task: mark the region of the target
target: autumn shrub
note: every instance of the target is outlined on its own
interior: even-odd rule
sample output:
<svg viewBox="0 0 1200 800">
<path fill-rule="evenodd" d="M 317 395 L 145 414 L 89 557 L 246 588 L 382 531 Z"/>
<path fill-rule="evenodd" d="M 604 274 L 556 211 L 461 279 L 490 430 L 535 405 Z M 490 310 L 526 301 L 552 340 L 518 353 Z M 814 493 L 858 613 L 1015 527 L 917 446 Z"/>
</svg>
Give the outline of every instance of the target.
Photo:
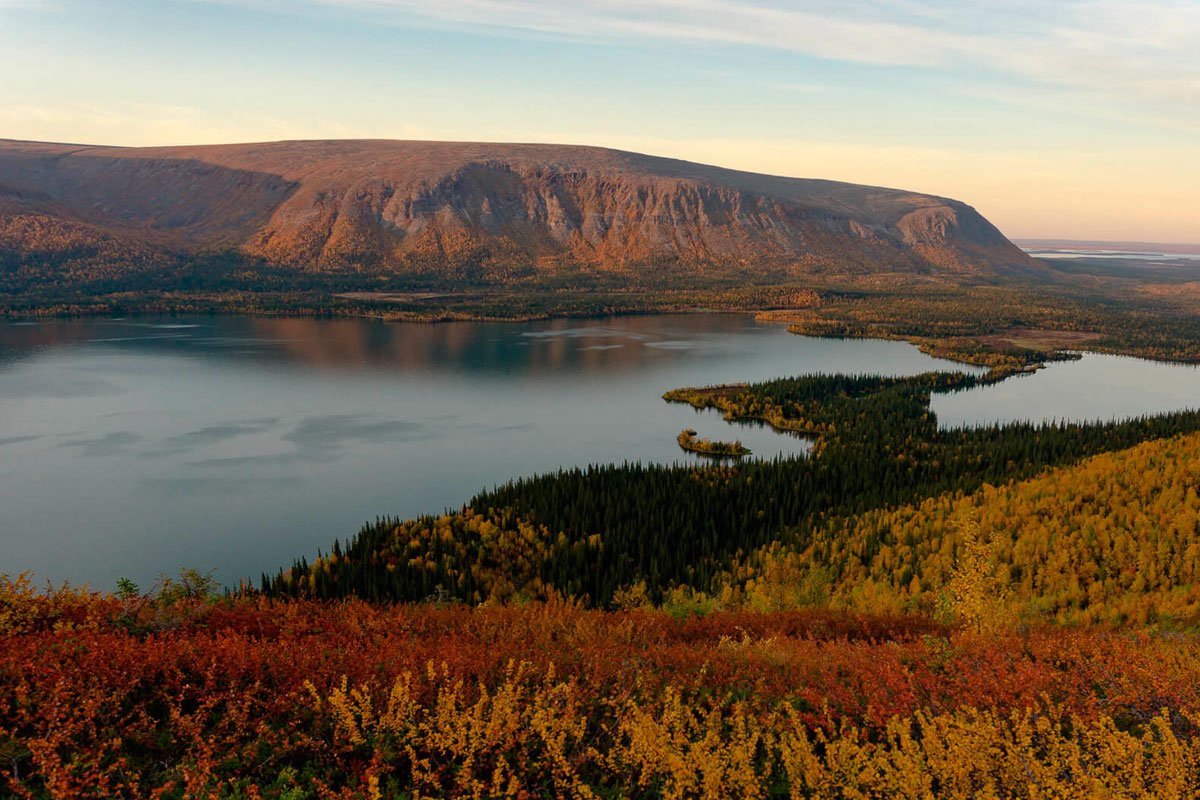
<svg viewBox="0 0 1200 800">
<path fill-rule="evenodd" d="M 251 597 L 198 603 L 166 625 L 128 626 L 122 601 L 103 594 L 36 592 L 11 582 L 6 587 L 10 623 L 0 637 L 0 796 L 32 798 L 149 797 L 364 797 L 380 796 L 823 797 L 1031 796 L 1034 779 L 1053 797 L 1164 795 L 1197 780 L 1194 744 L 1200 704 L 1200 640 L 1191 635 L 1035 627 L 1023 632 L 978 633 L 922 618 L 811 610 L 761 613 L 717 610 L 677 616 L 654 610 L 596 611 L 563 601 L 479 607 L 451 604 L 374 605 L 359 601 L 280 601 Z M 1120 762 L 1131 777 L 1123 790 L 1113 772 Z"/>
<path fill-rule="evenodd" d="M 57 586 L 47 584 L 42 590 L 36 587 L 30 573 L 23 573 L 16 576 L 0 573 L 0 637 L 47 629 L 65 629 L 96 626 L 109 617 L 118 603 L 116 598 L 92 592 L 85 588 L 64 584 Z"/>
<path fill-rule="evenodd" d="M 470 700 L 462 681 L 446 681 L 430 666 L 437 689 L 425 705 L 420 702 L 409 673 L 397 680 L 377 707 L 368 686 L 348 690 L 344 683 L 324 698 L 314 692 L 314 706 L 332 722 L 339 746 L 370 764 L 358 779 L 365 797 L 386 789 L 430 797 L 661 797 L 667 800 L 786 797 L 973 798 L 982 797 L 1189 798 L 1200 780 L 1200 739 L 1179 734 L 1168 711 L 1158 713 L 1136 730 L 1124 729 L 1107 716 L 1085 718 L 1044 699 L 1033 707 L 1002 712 L 969 706 L 938 714 L 923 710 L 891 718 L 879 729 L 866 729 L 844 719 L 830 729 L 811 728 L 787 702 L 765 709 L 752 701 L 734 701 L 666 688 L 658 698 L 591 698 L 573 680 L 558 681 L 552 668 L 543 675 L 526 663 L 511 664 L 495 690 L 480 687 Z"/>
</svg>

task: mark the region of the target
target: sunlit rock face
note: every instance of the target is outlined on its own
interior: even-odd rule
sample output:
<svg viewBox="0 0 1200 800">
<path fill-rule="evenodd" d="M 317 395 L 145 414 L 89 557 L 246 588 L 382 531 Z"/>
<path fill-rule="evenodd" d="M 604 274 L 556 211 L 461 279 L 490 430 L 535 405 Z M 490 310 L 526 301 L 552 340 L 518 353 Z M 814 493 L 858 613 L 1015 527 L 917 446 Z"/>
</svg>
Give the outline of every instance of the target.
<svg viewBox="0 0 1200 800">
<path fill-rule="evenodd" d="M 697 277 L 752 273 L 801 275 L 895 272 L 1001 275 L 1037 270 L 1032 261 L 971 207 L 958 201 L 904 191 L 817 180 L 774 177 L 607 149 L 573 146 L 385 141 L 309 141 L 200 147 L 118 148 L 0 142 L 0 250 L 12 260 L 30 252 L 65 253 L 119 270 L 122 262 L 150 259 L 155 252 L 234 251 L 299 271 L 429 273 L 469 271 L 475 279 L 500 283 L 570 268 L 620 272 L 683 268 Z"/>
</svg>

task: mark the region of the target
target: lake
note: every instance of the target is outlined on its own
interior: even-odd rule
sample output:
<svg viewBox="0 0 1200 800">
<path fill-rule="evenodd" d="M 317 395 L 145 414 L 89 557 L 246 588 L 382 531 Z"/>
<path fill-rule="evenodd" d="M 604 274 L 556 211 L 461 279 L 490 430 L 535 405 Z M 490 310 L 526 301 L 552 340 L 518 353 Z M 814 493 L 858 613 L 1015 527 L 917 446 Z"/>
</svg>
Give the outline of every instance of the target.
<svg viewBox="0 0 1200 800">
<path fill-rule="evenodd" d="M 689 314 L 519 323 L 386 324 L 378 321 L 213 317 L 61 320 L 0 325 L 0 572 L 33 571 L 39 579 L 70 580 L 108 589 L 123 575 L 145 586 L 184 565 L 213 570 L 225 582 L 274 570 L 352 533 L 379 514 L 406 517 L 456 508 L 478 491 L 509 479 L 568 466 L 623 461 L 699 463 L 674 442 L 684 426 L 713 439 L 741 439 L 759 457 L 801 455 L 808 442 L 751 425 L 730 426 L 715 414 L 661 401 L 661 393 L 671 388 L 820 372 L 908 374 L 963 367 L 927 356 L 904 342 L 802 338 L 746 315 Z M 934 398 L 942 424 L 971 424 L 999 419 L 1124 416 L 1187 407 L 1200 397 L 1200 370 L 1106 356 L 1089 356 L 986 389 Z"/>
</svg>

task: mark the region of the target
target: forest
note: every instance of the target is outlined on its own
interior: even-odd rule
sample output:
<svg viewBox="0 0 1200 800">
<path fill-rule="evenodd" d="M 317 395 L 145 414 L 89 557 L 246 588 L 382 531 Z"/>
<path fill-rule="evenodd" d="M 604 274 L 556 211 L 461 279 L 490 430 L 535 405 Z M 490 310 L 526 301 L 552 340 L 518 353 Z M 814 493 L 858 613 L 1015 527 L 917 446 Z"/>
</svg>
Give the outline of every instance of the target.
<svg viewBox="0 0 1200 800">
<path fill-rule="evenodd" d="M 667 398 L 720 408 L 729 416 L 762 418 L 778 428 L 815 437 L 810 456 L 707 466 L 603 465 L 520 479 L 475 497 L 458 512 L 409 520 L 380 519 L 310 562 L 304 558 L 273 576 L 262 575 L 259 589 L 268 595 L 418 601 L 435 596 L 475 603 L 568 596 L 595 607 L 611 607 L 633 591 L 656 603 L 675 592 L 711 593 L 747 556 L 774 543 L 802 549 L 841 521 L 869 512 L 1034 477 L 1046 469 L 1145 442 L 1200 431 L 1200 411 L 1100 424 L 1016 424 L 942 430 L 928 408 L 931 392 L 957 390 L 999 379 L 994 371 L 983 374 L 929 373 L 911 378 L 808 376 L 743 386 L 671 392 Z M 849 575 L 859 554 L 839 548 L 807 550 L 806 567 Z M 942 588 L 930 583 L 926 593 Z"/>
<path fill-rule="evenodd" d="M 1008 624 L 1118 625 L 1139 627 L 1190 628 L 1200 619 L 1200 496 L 1200 434 L 1189 434 L 1145 442 L 1127 450 L 1099 454 L 1074 465 L 1048 470 L 1033 478 L 985 486 L 971 493 L 949 492 L 925 500 L 824 521 L 816 529 L 778 540 L 749 555 L 718 581 L 714 595 L 724 607 L 771 609 L 803 605 L 800 591 L 820 592 L 806 604 L 861 611 L 937 615 L 958 568 L 973 559 L 995 608 Z"/>
</svg>

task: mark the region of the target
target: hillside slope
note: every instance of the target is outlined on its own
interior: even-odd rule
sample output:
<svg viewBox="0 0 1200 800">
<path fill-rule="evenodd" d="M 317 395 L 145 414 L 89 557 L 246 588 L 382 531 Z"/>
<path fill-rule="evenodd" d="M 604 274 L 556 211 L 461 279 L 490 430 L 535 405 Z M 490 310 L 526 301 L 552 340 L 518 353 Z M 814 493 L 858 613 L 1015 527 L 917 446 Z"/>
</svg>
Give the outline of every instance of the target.
<svg viewBox="0 0 1200 800">
<path fill-rule="evenodd" d="M 349 140 L 158 148 L 120 148 L 0 141 L 0 263 L 11 271 L 52 262 L 113 269 L 156 256 L 234 251 L 259 262 L 302 272 L 449 275 L 497 285 L 570 268 L 647 274 L 680 268 L 691 274 L 855 274 L 887 272 L 997 276 L 1028 273 L 1039 268 L 974 209 L 958 201 L 911 192 L 818 180 L 774 177 L 606 149 L 580 146 Z"/>
<path fill-rule="evenodd" d="M 995 602 L 1025 616 L 1065 623 L 1195 622 L 1200 616 L 1200 483 L 1200 433 L 1148 441 L 1126 450 L 1100 454 L 1073 465 L 1052 469 L 1039 476 L 969 493 L 948 493 L 919 502 L 831 520 L 799 547 L 772 543 L 734 569 L 727 586 L 738 604 L 766 607 L 790 604 L 805 581 L 818 570 L 836 608 L 934 611 L 970 548 L 975 547 Z"/>
</svg>

